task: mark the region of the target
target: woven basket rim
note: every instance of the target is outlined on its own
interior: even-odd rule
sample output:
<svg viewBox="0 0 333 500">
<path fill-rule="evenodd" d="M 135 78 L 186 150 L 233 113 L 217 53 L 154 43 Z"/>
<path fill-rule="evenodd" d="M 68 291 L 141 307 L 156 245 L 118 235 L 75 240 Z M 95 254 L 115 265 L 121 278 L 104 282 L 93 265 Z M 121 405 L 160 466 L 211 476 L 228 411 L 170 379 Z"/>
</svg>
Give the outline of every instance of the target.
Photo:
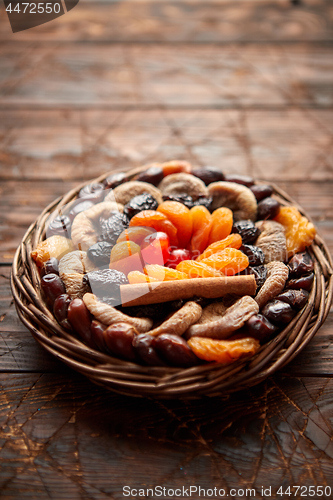
<svg viewBox="0 0 333 500">
<path fill-rule="evenodd" d="M 120 394 L 165 399 L 184 397 L 190 399 L 206 396 L 227 396 L 231 393 L 256 385 L 290 362 L 310 341 L 326 318 L 331 306 L 333 294 L 332 259 L 324 241 L 317 235 L 309 250 L 315 264 L 315 278 L 307 304 L 277 336 L 262 346 L 256 356 L 241 359 L 228 366 L 217 363 L 209 363 L 190 368 L 156 367 L 145 366 L 122 360 L 88 347 L 76 337 L 61 327 L 43 301 L 40 286 L 40 279 L 37 267 L 30 255 L 31 251 L 44 237 L 44 225 L 52 211 L 74 200 L 80 189 L 91 182 L 101 182 L 109 175 L 121 170 L 120 169 L 105 173 L 94 179 L 81 184 L 48 205 L 26 232 L 15 254 L 11 276 L 11 287 L 18 316 L 39 344 L 51 354 L 95 383 Z M 302 207 L 285 192 L 275 184 L 269 183 L 272 187 L 274 196 L 283 204 L 296 206 L 302 214 L 311 220 Z M 129 179 L 148 167 L 143 166 L 126 172 Z M 257 180 L 256 184 L 268 182 Z"/>
</svg>

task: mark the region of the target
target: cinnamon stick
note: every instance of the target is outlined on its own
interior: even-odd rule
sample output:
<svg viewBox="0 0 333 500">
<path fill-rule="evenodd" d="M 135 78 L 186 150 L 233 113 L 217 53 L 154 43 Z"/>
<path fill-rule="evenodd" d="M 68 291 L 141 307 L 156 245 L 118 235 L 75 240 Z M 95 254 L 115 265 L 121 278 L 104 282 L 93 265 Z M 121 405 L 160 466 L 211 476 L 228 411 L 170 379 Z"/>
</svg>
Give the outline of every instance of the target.
<svg viewBox="0 0 333 500">
<path fill-rule="evenodd" d="M 121 285 L 120 288 L 121 301 L 123 306 L 128 306 L 145 305 L 165 302 L 180 299 L 185 299 L 197 296 L 207 298 L 215 298 L 222 297 L 228 294 L 235 294 L 240 296 L 247 295 L 254 295 L 257 287 L 254 275 L 237 276 L 210 278 L 197 278 L 181 280 L 156 282 L 154 283 L 140 283 L 128 285 Z"/>
</svg>

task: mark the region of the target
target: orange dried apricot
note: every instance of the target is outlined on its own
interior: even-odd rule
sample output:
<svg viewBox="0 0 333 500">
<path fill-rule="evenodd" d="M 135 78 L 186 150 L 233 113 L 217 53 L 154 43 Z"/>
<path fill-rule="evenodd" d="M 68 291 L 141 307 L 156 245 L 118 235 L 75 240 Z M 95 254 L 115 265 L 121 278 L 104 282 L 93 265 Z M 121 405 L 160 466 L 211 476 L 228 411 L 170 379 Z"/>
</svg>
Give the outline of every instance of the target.
<svg viewBox="0 0 333 500">
<path fill-rule="evenodd" d="M 186 248 L 190 240 L 192 233 L 192 219 L 190 211 L 186 206 L 179 202 L 175 201 L 166 201 L 158 206 L 157 211 L 163 213 L 171 222 L 177 229 L 178 243 L 180 248 Z"/>
<path fill-rule="evenodd" d="M 239 249 L 242 244 L 242 239 L 239 233 L 233 233 L 228 236 L 222 240 L 215 242 L 208 246 L 202 254 L 198 257 L 196 259 L 197 262 L 201 262 L 204 259 L 209 257 L 214 254 L 223 250 L 228 247 Z"/>
<path fill-rule="evenodd" d="M 144 210 L 135 215 L 131 220 L 129 226 L 145 226 L 154 228 L 157 231 L 165 232 L 168 236 L 170 241 L 170 246 L 178 246 L 177 229 L 167 217 L 162 212 L 158 212 L 153 210 Z"/>
<path fill-rule="evenodd" d="M 202 260 L 202 262 L 218 270 L 225 275 L 230 276 L 238 273 L 248 267 L 249 263 L 248 257 L 243 253 L 239 250 L 234 248 L 226 248 L 219 252 L 213 254 L 209 257 Z"/>
<path fill-rule="evenodd" d="M 233 223 L 233 211 L 226 207 L 222 207 L 215 210 L 212 214 L 212 227 L 209 235 L 209 239 L 208 243 L 211 244 L 220 240 L 222 240 L 228 236 L 231 232 L 232 227 Z"/>
<path fill-rule="evenodd" d="M 316 235 L 316 230 L 314 226 L 306 217 L 302 216 L 296 207 L 293 206 L 281 207 L 278 215 L 273 219 L 284 226 L 287 246 L 288 258 L 292 257 L 296 253 L 304 251 L 306 247 L 311 245 Z"/>
<path fill-rule="evenodd" d="M 236 340 L 218 340 L 200 337 L 193 337 L 187 341 L 189 345 L 198 358 L 208 361 L 218 362 L 225 364 L 229 364 L 243 357 L 253 355 L 259 350 L 260 345 L 258 340 L 250 337 Z"/>
<path fill-rule="evenodd" d="M 171 174 L 184 172 L 185 173 L 191 173 L 191 165 L 189 162 L 180 160 L 176 160 L 172 161 L 166 162 L 160 165 L 163 171 L 164 176 L 167 176 Z"/>
<path fill-rule="evenodd" d="M 208 245 L 209 235 L 211 230 L 212 224 L 212 216 L 206 207 L 200 205 L 198 206 L 194 206 L 190 211 L 192 219 L 192 236 L 190 244 L 191 250 L 193 252 L 200 251 L 198 252 L 202 253 Z"/>
<path fill-rule="evenodd" d="M 188 278 L 202 278 L 217 277 L 221 277 L 222 275 L 220 272 L 204 263 L 191 260 L 185 260 L 176 265 L 176 270 L 183 272 L 181 273 L 186 273 Z"/>
<path fill-rule="evenodd" d="M 158 279 L 153 277 L 139 271 L 131 271 L 127 276 L 128 280 L 130 284 L 141 283 L 145 283 L 156 282 L 161 281 Z"/>
<path fill-rule="evenodd" d="M 166 267 L 155 264 L 150 265 L 146 265 L 145 269 L 146 269 L 148 276 L 155 278 L 159 281 L 168 281 L 184 279 L 188 279 L 188 275 L 184 273 L 171 268 Z"/>
</svg>

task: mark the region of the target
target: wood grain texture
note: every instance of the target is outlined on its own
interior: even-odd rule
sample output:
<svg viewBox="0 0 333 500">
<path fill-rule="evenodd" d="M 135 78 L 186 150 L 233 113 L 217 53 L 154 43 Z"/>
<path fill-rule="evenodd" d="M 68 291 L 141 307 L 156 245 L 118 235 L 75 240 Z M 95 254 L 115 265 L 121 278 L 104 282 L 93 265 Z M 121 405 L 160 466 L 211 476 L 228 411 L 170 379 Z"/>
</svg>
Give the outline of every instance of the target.
<svg viewBox="0 0 333 500">
<path fill-rule="evenodd" d="M 81 0 L 79 5 L 68 14 L 52 22 L 24 32 L 12 34 L 3 7 L 0 11 L 0 40 L 48 41 L 53 40 L 64 42 L 81 40 L 90 42 L 101 41 L 144 42 L 148 43 L 157 42 L 171 43 L 189 41 L 196 43 L 213 42 L 239 42 L 250 41 L 255 42 L 278 41 L 332 41 L 333 8 L 330 0 L 307 0 L 296 7 L 288 0 L 258 0 L 254 1 L 237 0 L 237 4 L 231 0 L 200 1 L 196 0 L 97 1 Z"/>
<path fill-rule="evenodd" d="M 177 401 L 160 402 L 147 399 L 132 399 L 106 392 L 75 374 L 71 376 L 42 374 L 1 374 L 2 393 L 0 410 L 1 430 L 0 458 L 2 462 L 1 486 L 2 494 L 6 499 L 24 498 L 33 490 L 35 499 L 52 498 L 64 498 L 117 499 L 124 498 L 122 489 L 126 484 L 133 488 L 145 488 L 157 486 L 179 488 L 195 485 L 205 488 L 255 488 L 257 498 L 264 498 L 261 494 L 262 485 L 272 486 L 274 493 L 280 485 L 332 485 L 332 461 L 333 451 L 332 442 L 331 401 L 333 394 L 333 382 L 331 378 L 303 378 L 286 380 L 276 377 L 251 390 L 232 395 L 228 401 L 216 399 L 195 402 Z"/>
</svg>

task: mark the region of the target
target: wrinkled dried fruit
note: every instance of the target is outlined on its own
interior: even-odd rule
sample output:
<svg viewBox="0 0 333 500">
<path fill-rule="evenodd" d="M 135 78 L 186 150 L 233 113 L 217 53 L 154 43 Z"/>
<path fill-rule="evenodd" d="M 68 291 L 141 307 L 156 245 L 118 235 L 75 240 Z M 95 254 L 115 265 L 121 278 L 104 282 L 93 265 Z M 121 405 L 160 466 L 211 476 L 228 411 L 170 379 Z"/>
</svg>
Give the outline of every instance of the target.
<svg viewBox="0 0 333 500">
<path fill-rule="evenodd" d="M 201 278 L 218 277 L 222 276 L 221 272 L 208 265 L 203 262 L 200 262 L 192 260 L 185 260 L 181 262 L 176 266 L 177 271 L 185 273 L 187 278 Z"/>
<path fill-rule="evenodd" d="M 136 352 L 132 344 L 135 337 L 138 333 L 136 329 L 132 325 L 125 323 L 121 322 L 119 323 L 115 323 L 107 327 L 107 328 L 104 332 L 104 341 L 107 349 L 110 353 L 114 355 L 122 358 L 126 360 L 135 361 L 136 359 Z"/>
<path fill-rule="evenodd" d="M 112 269 L 103 269 L 90 272 L 85 277 L 86 282 L 89 284 L 93 294 L 94 294 L 101 300 L 110 305 L 119 305 L 121 302 L 119 286 L 124 284 L 128 284 L 128 280 L 125 274 L 116 270 Z"/>
<path fill-rule="evenodd" d="M 190 209 L 194 206 L 194 202 L 191 196 L 190 196 L 185 193 L 180 193 L 176 195 L 164 195 L 163 198 L 164 201 L 175 201 L 183 204 L 189 209 Z"/>
<path fill-rule="evenodd" d="M 199 319 L 202 313 L 202 309 L 200 305 L 192 301 L 190 301 L 185 303 L 182 308 L 175 312 L 160 325 L 152 330 L 149 331 L 149 335 L 154 336 L 158 336 L 164 333 L 173 332 L 173 334 L 181 335 L 192 325 Z"/>
<path fill-rule="evenodd" d="M 240 250 L 248 257 L 250 266 L 259 266 L 264 264 L 265 260 L 265 256 L 263 252 L 259 247 L 252 245 L 241 245 Z"/>
<path fill-rule="evenodd" d="M 193 337 L 187 342 L 197 357 L 206 361 L 223 363 L 224 364 L 229 364 L 245 356 L 252 356 L 259 350 L 260 346 L 259 341 L 253 338 L 246 338 L 235 340 L 218 340 L 207 338 Z"/>
<path fill-rule="evenodd" d="M 289 273 L 288 268 L 282 262 L 274 261 L 267 264 L 267 278 L 265 282 L 259 291 L 255 299 L 261 309 L 268 301 L 269 301 L 277 295 L 282 292 L 287 281 Z"/>
<path fill-rule="evenodd" d="M 263 220 L 272 219 L 278 215 L 281 206 L 279 202 L 273 198 L 269 197 L 268 197 L 258 203 L 257 212 L 257 219 L 259 220 Z"/>
<path fill-rule="evenodd" d="M 64 284 L 61 278 L 56 274 L 48 274 L 43 276 L 41 280 L 41 287 L 44 293 L 49 301 L 53 305 L 55 300 L 58 296 L 66 293 L 66 289 Z"/>
<path fill-rule="evenodd" d="M 257 339 L 260 342 L 265 342 L 277 332 L 277 327 L 270 322 L 266 317 L 261 314 L 256 314 L 251 317 L 245 324 L 246 330 L 246 334 L 250 337 Z"/>
<path fill-rule="evenodd" d="M 177 229 L 167 217 L 167 216 L 159 212 L 151 210 L 146 210 L 139 213 L 132 218 L 130 222 L 130 227 L 139 226 L 145 226 L 154 228 L 157 231 L 165 232 L 168 236 L 170 241 L 170 245 L 176 247 L 178 246 Z"/>
<path fill-rule="evenodd" d="M 290 272 L 290 277 L 295 278 L 299 277 L 305 274 L 311 273 L 314 269 L 314 263 L 310 256 L 307 252 L 302 252 L 304 253 L 299 253 L 294 255 L 289 262 L 288 265 Z"/>
<path fill-rule="evenodd" d="M 194 168 L 191 173 L 195 176 L 202 180 L 205 184 L 206 186 L 213 182 L 223 181 L 224 179 L 224 175 L 220 169 L 212 167 L 197 167 L 199 168 Z"/>
<path fill-rule="evenodd" d="M 129 316 L 136 317 L 148 317 L 159 321 L 164 318 L 176 311 L 180 309 L 184 304 L 183 300 L 179 299 L 178 300 L 170 301 L 162 303 L 145 305 L 140 306 L 136 306 L 124 307 L 125 311 Z"/>
<path fill-rule="evenodd" d="M 118 212 L 114 212 L 106 219 L 102 219 L 100 222 L 99 237 L 99 241 L 107 241 L 113 245 L 115 245 L 118 238 L 123 231 L 128 227 L 129 221 L 126 215 Z"/>
<path fill-rule="evenodd" d="M 95 344 L 93 340 L 91 329 L 91 324 L 92 318 L 89 312 L 82 299 L 76 298 L 71 301 L 68 308 L 68 319 L 70 323 L 73 328 L 80 336 L 83 341 L 87 343 L 88 346 L 94 348 Z"/>
<path fill-rule="evenodd" d="M 232 232 L 235 233 L 240 234 L 242 238 L 243 244 L 250 244 L 252 243 L 256 240 L 260 233 L 260 231 L 251 220 L 241 220 L 239 221 L 234 223 L 232 228 Z"/>
<path fill-rule="evenodd" d="M 70 210 L 68 214 L 69 220 L 73 221 L 76 216 L 77 215 L 82 212 L 85 211 L 94 206 L 94 201 L 90 200 L 84 200 L 83 202 L 82 198 L 78 198 L 74 203 L 70 205 Z"/>
<path fill-rule="evenodd" d="M 119 185 L 114 189 L 106 196 L 105 201 L 111 201 L 114 199 L 119 203 L 126 205 L 134 197 L 141 194 L 146 193 L 150 194 L 154 199 L 156 199 L 158 204 L 162 203 L 162 195 L 159 189 L 151 184 L 146 182 L 136 181 L 130 181 Z"/>
<path fill-rule="evenodd" d="M 100 183 L 92 183 L 83 187 L 80 191 L 78 195 L 78 198 L 82 198 L 89 197 L 93 195 L 96 201 L 94 202 L 96 203 L 100 202 L 103 196 L 104 186 L 104 184 Z"/>
<path fill-rule="evenodd" d="M 155 264 L 151 264 L 153 265 L 146 265 L 145 270 L 146 268 L 147 274 L 151 277 L 155 278 L 159 281 L 169 281 L 183 279 L 188 279 L 188 275 L 183 272 L 170 268 L 169 268 Z"/>
<path fill-rule="evenodd" d="M 108 266 L 110 260 L 111 250 L 113 248 L 113 244 L 107 241 L 102 241 L 96 243 L 90 247 L 87 251 L 87 255 L 90 260 L 98 267 Z"/>
<path fill-rule="evenodd" d="M 296 308 L 297 309 L 301 309 L 305 306 L 307 302 L 309 297 L 309 293 L 305 290 L 299 289 L 301 290 L 296 290 L 290 289 L 276 296 L 276 299 L 287 303 L 292 307 Z"/>
<path fill-rule="evenodd" d="M 136 226 L 132 226 L 134 227 L 129 227 L 122 232 L 119 237 L 117 241 L 117 243 L 123 242 L 126 241 L 131 241 L 137 244 L 137 245 L 141 245 L 142 241 L 148 236 L 153 234 L 156 233 L 155 229 L 151 228 L 152 227 Z"/>
<path fill-rule="evenodd" d="M 288 324 L 292 320 L 296 313 L 291 307 L 288 303 L 277 300 L 273 300 L 268 302 L 262 310 L 262 314 L 270 321 L 277 325 L 282 324 Z"/>
<path fill-rule="evenodd" d="M 271 196 L 273 193 L 273 188 L 269 185 L 261 184 L 257 184 L 259 185 L 252 185 L 250 188 L 253 193 L 255 196 L 258 202 L 266 198 Z"/>
<path fill-rule="evenodd" d="M 196 262 L 200 262 L 204 259 L 209 257 L 214 254 L 223 250 L 228 247 L 239 249 L 242 244 L 242 239 L 240 235 L 234 233 L 221 240 L 211 244 L 207 247 L 203 253 L 196 258 Z"/>
<path fill-rule="evenodd" d="M 117 244 L 112 248 L 111 254 L 109 268 L 120 272 L 126 275 L 130 272 L 136 270 L 143 271 L 144 263 L 143 258 L 141 254 L 141 248 L 136 244 L 132 242 L 122 242 Z"/>
<path fill-rule="evenodd" d="M 212 209 L 214 210 L 220 207 L 225 207 L 229 208 L 233 211 L 234 221 L 249 220 L 255 221 L 257 212 L 257 202 L 255 196 L 249 188 L 243 185 L 232 182 L 221 181 L 213 183 L 208 186 L 209 195 L 213 197 Z"/>
<path fill-rule="evenodd" d="M 63 279 L 66 274 L 80 273 L 81 274 L 94 270 L 95 268 L 94 264 L 89 260 L 87 253 L 82 251 L 76 250 L 77 251 L 70 252 L 61 258 L 58 265 L 59 273 L 60 277 Z"/>
<path fill-rule="evenodd" d="M 192 219 L 192 234 L 190 246 L 192 252 L 198 251 L 201 254 L 205 249 L 208 245 L 209 237 L 212 226 L 212 216 L 209 211 L 205 207 L 201 206 L 194 206 L 190 211 Z"/>
<path fill-rule="evenodd" d="M 177 335 L 169 334 L 163 334 L 158 337 L 154 339 L 153 345 L 160 356 L 164 359 L 170 364 L 174 366 L 181 367 L 187 367 L 194 366 L 198 364 L 198 359 L 192 351 L 186 341 L 181 337 Z"/>
<path fill-rule="evenodd" d="M 31 256 L 36 263 L 38 267 L 42 267 L 44 263 L 53 257 L 59 260 L 67 253 L 73 250 L 73 246 L 71 240 L 59 235 L 54 235 L 41 242 L 37 245 L 36 249 L 31 252 Z"/>
<path fill-rule="evenodd" d="M 264 265 L 260 265 L 258 266 L 254 266 L 250 267 L 250 266 L 244 270 L 249 272 L 244 274 L 253 274 L 255 277 L 256 282 L 257 286 L 257 292 L 258 292 L 265 282 L 267 278 L 268 270 L 267 272 L 267 267 Z"/>
<path fill-rule="evenodd" d="M 135 178 L 135 180 L 152 184 L 152 185 L 157 186 L 162 180 L 164 176 L 164 174 L 163 169 L 159 166 L 155 166 L 153 165 L 146 170 L 138 174 Z"/>
<path fill-rule="evenodd" d="M 278 261 L 285 262 L 287 259 L 287 254 L 286 239 L 284 230 L 283 226 L 275 221 L 259 221 L 256 225 L 261 232 L 259 236 L 256 241 L 256 246 L 260 248 L 265 255 L 265 264 L 273 261 Z"/>
<path fill-rule="evenodd" d="M 71 234 L 71 219 L 66 215 L 59 215 L 53 219 L 50 223 L 46 231 L 47 231 L 47 237 L 49 237 L 53 235 L 58 235 L 62 236 L 66 238 L 70 238 Z"/>
<path fill-rule="evenodd" d="M 171 222 L 175 226 L 177 230 L 178 243 L 180 247 L 185 248 L 188 244 L 190 240 L 192 233 L 192 216 L 190 210 L 186 206 L 181 203 L 174 201 L 165 201 L 160 205 L 158 206 L 157 211 L 163 213 Z"/>
<path fill-rule="evenodd" d="M 242 271 L 249 266 L 249 262 L 248 258 L 244 253 L 237 249 L 228 247 L 223 250 L 219 252 L 213 254 L 209 257 L 202 260 L 201 262 L 206 264 L 211 267 L 217 270 L 223 274 L 227 276 L 231 276 L 236 274 Z"/>
<path fill-rule="evenodd" d="M 177 173 L 166 176 L 158 186 L 161 191 L 163 196 L 168 195 L 176 195 L 186 193 L 192 197 L 194 201 L 201 196 L 208 197 L 209 195 L 207 188 L 203 182 L 198 178 L 190 174 L 184 173 Z"/>
<path fill-rule="evenodd" d="M 146 364 L 150 366 L 165 366 L 165 363 L 157 353 L 155 348 L 153 347 L 154 341 L 155 343 L 154 337 L 148 334 L 140 334 L 135 336 L 132 342 L 134 348 L 140 359 Z"/>
<path fill-rule="evenodd" d="M 296 253 L 304 251 L 306 247 L 311 245 L 316 235 L 316 230 L 314 226 L 306 217 L 302 216 L 296 207 L 290 206 L 286 207 L 281 207 L 279 213 L 274 220 L 282 224 L 285 230 L 288 258 L 292 257 Z"/>
<path fill-rule="evenodd" d="M 187 173 L 191 173 L 192 166 L 189 162 L 182 160 L 172 160 L 174 161 L 165 162 L 161 164 L 161 167 L 165 176 L 169 176 L 169 175 L 182 172 Z"/>
<path fill-rule="evenodd" d="M 67 294 L 72 298 L 70 299 L 78 298 L 82 298 L 84 294 L 91 291 L 89 286 L 85 279 L 85 274 L 77 273 L 65 273 L 61 275 L 66 289 Z"/>
<path fill-rule="evenodd" d="M 129 283 L 131 284 L 140 283 L 144 283 L 159 282 L 160 280 L 139 271 L 133 270 L 128 273 L 127 278 Z"/>
<path fill-rule="evenodd" d="M 135 215 L 140 212 L 144 210 L 157 210 L 158 206 L 158 202 L 151 194 L 147 193 L 143 193 L 133 197 L 124 207 L 124 214 L 130 219 Z"/>
<path fill-rule="evenodd" d="M 222 207 L 215 210 L 212 214 L 212 225 L 208 241 L 209 245 L 216 242 L 224 239 L 230 235 L 233 224 L 233 212 L 228 208 Z"/>
<path fill-rule="evenodd" d="M 314 273 L 311 273 L 311 274 L 295 279 L 288 280 L 287 284 L 286 285 L 286 289 L 294 289 L 296 290 L 303 289 L 307 291 L 310 291 L 312 287 L 314 280 Z"/>
</svg>

